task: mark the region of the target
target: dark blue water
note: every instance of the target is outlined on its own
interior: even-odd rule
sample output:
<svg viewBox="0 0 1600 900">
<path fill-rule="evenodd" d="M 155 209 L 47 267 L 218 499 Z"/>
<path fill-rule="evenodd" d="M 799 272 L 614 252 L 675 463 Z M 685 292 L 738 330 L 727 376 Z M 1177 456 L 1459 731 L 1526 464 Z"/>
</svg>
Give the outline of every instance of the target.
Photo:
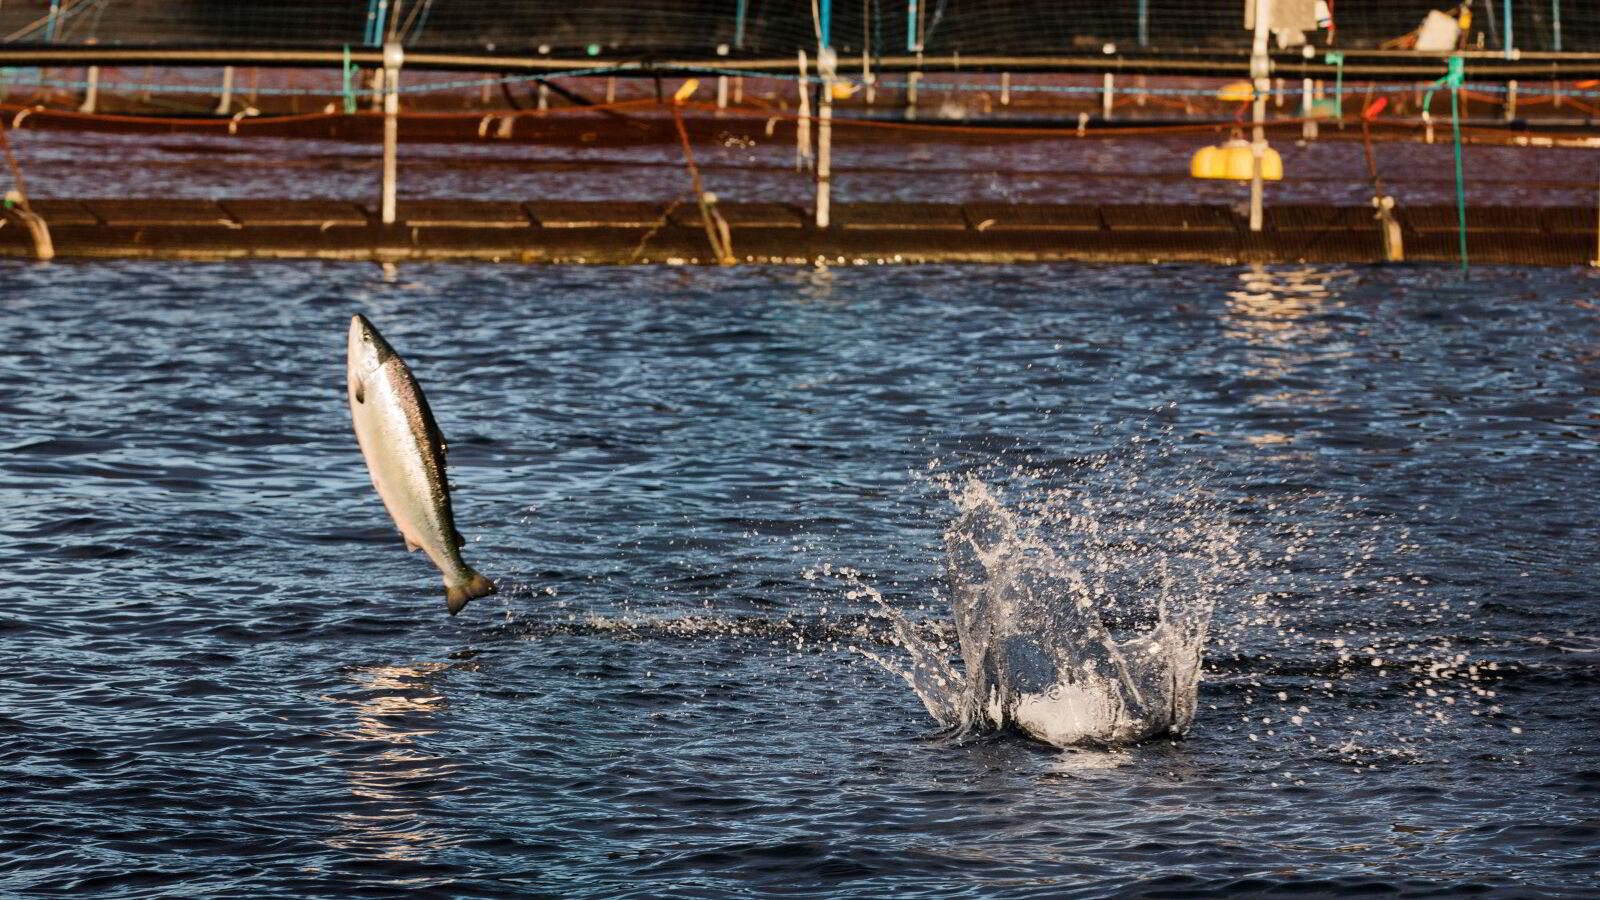
<svg viewBox="0 0 1600 900">
<path fill-rule="evenodd" d="M 1580 271 L 1392 269 L 981 267 L 834 270 L 406 267 L 125 264 L 0 268 L 0 894 L 116 896 L 979 896 L 1220 895 L 1279 889 L 1313 893 L 1576 894 L 1600 892 L 1600 313 L 1594 276 Z M 1012 735 L 944 738 L 909 688 L 855 651 L 888 652 L 881 620 L 818 567 L 852 565 L 908 615 L 936 622 L 940 534 L 955 512 L 928 469 L 1006 482 L 1013 467 L 1072 475 L 1134 443 L 1155 477 L 1166 466 L 1206 466 L 1219 517 L 1254 548 L 1222 605 L 1190 735 L 1117 752 L 1063 751 Z M 370 486 L 344 407 L 344 332 L 352 312 L 366 313 L 411 363 L 450 442 L 456 513 L 472 562 L 503 588 L 450 619 L 434 570 L 404 548 Z"/>
</svg>

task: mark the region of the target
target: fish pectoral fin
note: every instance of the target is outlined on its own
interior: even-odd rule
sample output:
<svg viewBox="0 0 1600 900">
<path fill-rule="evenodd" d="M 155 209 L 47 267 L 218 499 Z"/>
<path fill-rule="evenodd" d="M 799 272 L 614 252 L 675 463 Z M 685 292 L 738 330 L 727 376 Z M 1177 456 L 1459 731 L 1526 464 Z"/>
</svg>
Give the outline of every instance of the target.
<svg viewBox="0 0 1600 900">
<path fill-rule="evenodd" d="M 416 542 L 409 536 L 402 533 L 402 535 L 406 548 L 408 552 L 414 552 L 422 548 L 420 544 Z"/>
</svg>

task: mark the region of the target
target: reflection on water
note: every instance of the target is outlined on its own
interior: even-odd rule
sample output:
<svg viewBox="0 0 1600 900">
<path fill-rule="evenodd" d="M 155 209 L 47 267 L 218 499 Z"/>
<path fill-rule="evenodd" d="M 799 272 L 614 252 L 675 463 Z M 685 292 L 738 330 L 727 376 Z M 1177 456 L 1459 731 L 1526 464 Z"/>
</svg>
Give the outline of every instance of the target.
<svg viewBox="0 0 1600 900">
<path fill-rule="evenodd" d="M 1340 306 L 1336 285 L 1351 274 L 1348 270 L 1310 266 L 1285 268 L 1256 264 L 1238 272 L 1239 288 L 1226 293 L 1225 335 L 1244 344 L 1239 356 L 1243 403 L 1259 411 L 1258 426 L 1242 438 L 1248 443 L 1260 448 L 1294 444 L 1296 431 L 1273 427 L 1273 422 L 1292 423 L 1294 416 L 1330 406 L 1334 402 L 1310 369 L 1343 357 L 1349 351 L 1325 317 Z"/>
<path fill-rule="evenodd" d="M 374 859 L 408 863 L 421 862 L 453 845 L 455 841 L 427 825 L 434 796 L 459 789 L 451 786 L 449 779 L 461 766 L 458 762 L 426 749 L 425 739 L 438 732 L 436 716 L 447 708 L 447 700 L 432 687 L 431 677 L 447 667 L 445 663 L 422 663 L 413 665 L 385 665 L 353 668 L 346 674 L 356 689 L 344 695 L 323 697 L 330 702 L 354 706 L 357 716 L 353 730 L 337 734 L 350 749 L 341 755 L 353 801 L 335 815 L 342 830 L 328 839 L 333 847 Z"/>
<path fill-rule="evenodd" d="M 1272 337 L 1316 337 L 1326 333 L 1310 318 L 1323 311 L 1333 296 L 1331 284 L 1335 279 L 1349 276 L 1348 270 L 1319 269 L 1313 266 L 1294 268 L 1268 267 L 1261 264 L 1254 264 L 1239 272 L 1240 289 L 1228 292 L 1229 336 L 1262 344 Z"/>
</svg>

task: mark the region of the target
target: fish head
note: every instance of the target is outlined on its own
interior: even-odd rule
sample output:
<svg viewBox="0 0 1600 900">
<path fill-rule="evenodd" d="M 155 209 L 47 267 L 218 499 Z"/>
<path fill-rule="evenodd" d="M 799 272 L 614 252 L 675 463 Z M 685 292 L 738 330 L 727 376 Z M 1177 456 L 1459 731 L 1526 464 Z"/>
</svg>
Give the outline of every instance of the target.
<svg viewBox="0 0 1600 900">
<path fill-rule="evenodd" d="M 347 349 L 348 366 L 352 373 L 366 376 L 374 372 L 389 360 L 398 356 L 393 349 L 364 315 L 356 314 L 352 318 L 348 336 Z"/>
<path fill-rule="evenodd" d="M 352 395 L 358 403 L 363 400 L 365 382 L 390 360 L 398 355 L 364 315 L 356 314 L 352 318 L 347 341 L 347 376 Z"/>
</svg>

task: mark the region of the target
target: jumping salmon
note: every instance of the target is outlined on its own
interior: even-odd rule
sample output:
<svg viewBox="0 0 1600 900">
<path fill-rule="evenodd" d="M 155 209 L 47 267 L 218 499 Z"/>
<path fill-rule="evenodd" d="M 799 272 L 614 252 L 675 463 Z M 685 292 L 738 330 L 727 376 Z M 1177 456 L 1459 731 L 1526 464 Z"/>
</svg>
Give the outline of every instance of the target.
<svg viewBox="0 0 1600 900">
<path fill-rule="evenodd" d="M 364 316 L 357 314 L 352 319 L 348 336 L 347 359 L 348 393 L 354 429 L 374 486 L 411 552 L 421 547 L 443 576 L 450 615 L 458 613 L 469 600 L 496 592 L 493 584 L 462 560 L 462 538 L 454 525 L 445 468 L 447 446 L 422 392 L 406 364 Z"/>
</svg>

